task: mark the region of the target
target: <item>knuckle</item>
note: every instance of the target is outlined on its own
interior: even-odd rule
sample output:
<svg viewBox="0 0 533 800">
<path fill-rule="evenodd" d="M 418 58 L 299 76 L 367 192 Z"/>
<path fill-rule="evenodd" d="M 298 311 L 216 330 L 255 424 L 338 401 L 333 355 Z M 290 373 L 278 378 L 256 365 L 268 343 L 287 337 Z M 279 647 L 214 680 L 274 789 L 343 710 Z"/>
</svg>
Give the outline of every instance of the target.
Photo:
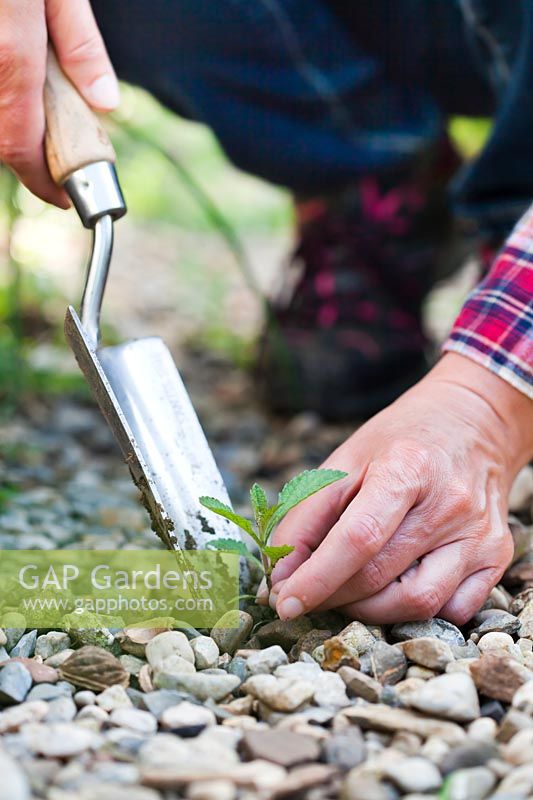
<svg viewBox="0 0 533 800">
<path fill-rule="evenodd" d="M 96 60 L 102 56 L 102 42 L 98 33 L 95 31 L 85 36 L 79 40 L 72 46 L 65 51 L 62 55 L 61 61 L 65 64 L 75 65 Z"/>
<path fill-rule="evenodd" d="M 457 479 L 454 482 L 452 490 L 453 504 L 456 512 L 464 513 L 474 509 L 475 501 L 471 486 L 464 481 Z"/>
<path fill-rule="evenodd" d="M 407 599 L 406 604 L 419 619 L 424 619 L 435 616 L 440 610 L 443 604 L 438 592 L 433 586 L 427 586 L 415 592 L 411 592 Z"/>
<path fill-rule="evenodd" d="M 385 535 L 382 523 L 377 518 L 370 514 L 366 513 L 363 514 L 359 513 L 347 519 L 344 534 L 345 542 L 351 551 L 355 551 L 357 555 L 364 554 L 368 554 L 372 555 L 380 550 L 383 544 Z"/>
<path fill-rule="evenodd" d="M 381 467 L 385 469 L 391 492 L 403 493 L 406 489 L 416 493 L 427 484 L 428 480 L 435 470 L 434 464 L 435 460 L 434 454 L 420 442 L 408 438 L 395 441 L 394 451 L 388 455 L 385 462 Z"/>
<path fill-rule="evenodd" d="M 16 36 L 4 30 L 0 35 L 0 86 L 4 87 L 15 86 L 19 88 L 25 85 L 30 84 L 35 80 L 36 66 L 36 52 L 31 50 L 26 47 L 22 47 Z"/>
<path fill-rule="evenodd" d="M 30 153 L 24 143 L 5 138 L 0 140 L 0 160 L 7 164 L 20 167 L 29 164 L 31 161 Z"/>
</svg>

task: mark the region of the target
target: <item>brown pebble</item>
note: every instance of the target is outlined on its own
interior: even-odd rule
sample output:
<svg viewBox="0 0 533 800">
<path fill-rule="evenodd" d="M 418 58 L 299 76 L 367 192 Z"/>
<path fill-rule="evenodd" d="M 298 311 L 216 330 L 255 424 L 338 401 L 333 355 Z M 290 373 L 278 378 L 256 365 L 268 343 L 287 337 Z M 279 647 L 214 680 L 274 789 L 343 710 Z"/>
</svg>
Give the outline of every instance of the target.
<svg viewBox="0 0 533 800">
<path fill-rule="evenodd" d="M 35 684 L 44 683 L 49 683 L 53 684 L 57 682 L 59 677 L 58 670 L 32 658 L 18 657 L 14 657 L 6 661 L 1 662 L 0 667 L 8 663 L 18 662 L 24 665 L 31 675 L 32 679 Z"/>
<path fill-rule="evenodd" d="M 510 703 L 516 691 L 527 681 L 533 678 L 533 673 L 518 662 L 511 656 L 506 653 L 493 651 L 488 651 L 470 665 L 470 671 L 479 692 L 488 697 L 505 702 Z"/>
</svg>

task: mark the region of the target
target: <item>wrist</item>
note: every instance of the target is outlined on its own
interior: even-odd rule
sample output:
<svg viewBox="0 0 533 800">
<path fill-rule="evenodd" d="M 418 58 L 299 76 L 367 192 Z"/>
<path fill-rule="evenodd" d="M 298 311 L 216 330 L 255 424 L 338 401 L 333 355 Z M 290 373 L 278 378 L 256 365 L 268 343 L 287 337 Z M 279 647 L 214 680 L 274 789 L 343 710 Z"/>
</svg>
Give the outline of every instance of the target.
<svg viewBox="0 0 533 800">
<path fill-rule="evenodd" d="M 424 379 L 454 384 L 471 392 L 483 401 L 487 409 L 487 420 L 492 434 L 500 442 L 503 453 L 506 457 L 512 477 L 527 463 L 533 458 L 533 400 L 487 368 L 467 357 L 453 352 L 447 352 Z"/>
</svg>

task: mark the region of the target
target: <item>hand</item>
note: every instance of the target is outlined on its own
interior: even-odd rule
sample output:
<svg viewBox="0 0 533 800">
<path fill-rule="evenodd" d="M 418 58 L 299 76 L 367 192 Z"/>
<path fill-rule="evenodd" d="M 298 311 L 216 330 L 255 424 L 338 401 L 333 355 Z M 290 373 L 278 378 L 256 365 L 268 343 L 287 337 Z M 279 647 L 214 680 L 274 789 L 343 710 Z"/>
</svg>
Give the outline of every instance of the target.
<svg viewBox="0 0 533 800">
<path fill-rule="evenodd" d="M 0 24 L 0 160 L 6 163 L 32 192 L 47 201 L 64 208 L 70 206 L 65 192 L 54 185 L 48 173 L 43 150 L 45 123 L 43 101 L 47 40 L 47 31 L 54 45 L 62 68 L 91 106 L 98 110 L 107 111 L 117 107 L 119 100 L 118 84 L 99 32 L 88 0 L 3 0 Z"/>
<path fill-rule="evenodd" d="M 427 618 L 437 614 L 457 624 L 463 624 L 480 608 L 512 559 L 513 543 L 507 524 L 507 498 L 514 476 L 533 454 L 533 402 L 509 384 L 466 357 L 449 352 L 423 380 L 354 433 L 322 466 L 346 470 L 349 475 L 306 501 L 288 515 L 275 533 L 274 544 L 293 544 L 297 549 L 274 569 L 271 602 L 283 619 L 292 618 L 313 609 L 337 608 L 351 617 L 373 623 L 386 623 Z"/>
</svg>

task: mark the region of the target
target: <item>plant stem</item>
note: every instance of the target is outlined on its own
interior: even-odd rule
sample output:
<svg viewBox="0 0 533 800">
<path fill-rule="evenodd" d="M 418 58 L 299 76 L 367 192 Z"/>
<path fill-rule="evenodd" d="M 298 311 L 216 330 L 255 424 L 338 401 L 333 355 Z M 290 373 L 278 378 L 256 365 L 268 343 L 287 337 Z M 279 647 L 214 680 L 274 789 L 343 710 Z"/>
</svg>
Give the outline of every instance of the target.
<svg viewBox="0 0 533 800">
<path fill-rule="evenodd" d="M 270 561 L 268 557 L 265 553 L 261 553 L 261 558 L 263 566 L 265 573 L 265 577 L 268 590 L 270 592 L 272 587 L 271 580 L 271 568 Z"/>
</svg>

